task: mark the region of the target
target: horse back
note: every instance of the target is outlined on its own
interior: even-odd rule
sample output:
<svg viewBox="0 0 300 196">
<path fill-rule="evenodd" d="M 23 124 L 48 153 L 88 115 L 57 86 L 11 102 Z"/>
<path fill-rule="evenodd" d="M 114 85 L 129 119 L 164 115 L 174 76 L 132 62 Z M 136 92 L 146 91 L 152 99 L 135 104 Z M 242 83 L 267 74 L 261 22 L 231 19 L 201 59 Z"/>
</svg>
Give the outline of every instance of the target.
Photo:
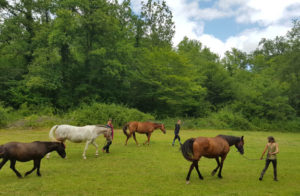
<svg viewBox="0 0 300 196">
<path fill-rule="evenodd" d="M 138 126 L 137 131 L 143 133 L 148 133 L 153 131 L 154 129 L 154 123 L 150 122 L 138 122 Z"/>
<path fill-rule="evenodd" d="M 230 148 L 228 144 L 224 139 L 216 137 L 215 138 L 201 137 L 197 137 L 193 145 L 194 155 L 194 157 L 198 157 L 199 158 L 202 156 L 204 156 L 208 158 L 215 158 L 224 155 L 228 153 Z"/>
<path fill-rule="evenodd" d="M 14 142 L 10 142 L 4 145 L 4 147 L 5 152 L 4 152 L 9 159 L 14 159 L 19 161 L 24 162 L 37 158 L 41 158 L 46 154 L 42 152 L 44 152 L 46 147 L 42 144 L 38 142 L 26 143 Z"/>
</svg>

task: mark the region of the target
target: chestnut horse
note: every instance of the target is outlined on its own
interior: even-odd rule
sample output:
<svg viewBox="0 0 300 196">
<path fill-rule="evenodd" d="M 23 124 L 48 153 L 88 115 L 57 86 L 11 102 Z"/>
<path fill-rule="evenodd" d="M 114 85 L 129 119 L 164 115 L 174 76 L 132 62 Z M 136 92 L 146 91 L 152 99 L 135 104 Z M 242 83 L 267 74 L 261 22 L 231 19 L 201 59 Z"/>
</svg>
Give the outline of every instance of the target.
<svg viewBox="0 0 300 196">
<path fill-rule="evenodd" d="M 66 155 L 65 149 L 65 145 L 61 142 L 46 142 L 34 141 L 36 142 L 28 143 L 10 142 L 0 146 L 0 156 L 3 160 L 0 164 L 0 169 L 2 168 L 5 163 L 9 160 L 10 160 L 10 167 L 16 174 L 20 179 L 22 176 L 16 169 L 15 167 L 16 161 L 26 162 L 32 160 L 34 161 L 34 165 L 33 169 L 25 173 L 25 177 L 26 176 L 31 173 L 36 169 L 37 169 L 37 175 L 41 177 L 40 171 L 40 167 L 41 159 L 48 153 L 52 151 L 56 151 L 63 159 Z"/>
<path fill-rule="evenodd" d="M 144 144 L 146 144 L 148 141 L 148 145 L 149 145 L 151 134 L 152 134 L 154 130 L 159 129 L 165 134 L 166 132 L 164 125 L 164 124 L 159 123 L 147 122 L 143 122 L 131 121 L 133 122 L 129 122 L 123 127 L 123 131 L 124 133 L 127 137 L 125 144 L 126 146 L 128 141 L 128 140 L 133 134 L 133 137 L 137 145 L 138 145 L 138 143 L 136 139 L 135 132 L 142 134 L 146 134 L 148 139 Z M 129 131 L 129 135 L 126 131 L 128 127 Z"/>
<path fill-rule="evenodd" d="M 223 164 L 230 149 L 230 146 L 235 145 L 235 146 L 241 154 L 244 154 L 244 147 L 243 149 L 244 141 L 243 136 L 241 137 L 229 136 L 223 135 L 219 135 L 213 138 L 201 137 L 195 138 L 191 138 L 185 141 L 181 148 L 182 153 L 185 159 L 192 162 L 188 174 L 186 178 L 187 184 L 189 183 L 190 174 L 195 166 L 197 172 L 200 179 L 204 179 L 200 172 L 198 168 L 198 164 L 199 160 L 202 156 L 209 158 L 215 158 L 217 163 L 217 167 L 212 171 L 211 175 L 214 175 L 219 169 L 218 178 L 222 178 L 221 171 L 222 173 Z M 219 157 L 221 157 L 221 162 L 219 161 Z"/>
</svg>

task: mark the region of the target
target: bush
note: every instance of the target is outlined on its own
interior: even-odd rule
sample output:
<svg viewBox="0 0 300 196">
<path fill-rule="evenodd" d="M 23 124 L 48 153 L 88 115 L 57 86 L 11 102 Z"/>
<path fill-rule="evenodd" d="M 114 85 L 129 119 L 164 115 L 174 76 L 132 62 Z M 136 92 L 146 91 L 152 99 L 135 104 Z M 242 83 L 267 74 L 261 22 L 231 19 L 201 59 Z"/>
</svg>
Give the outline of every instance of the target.
<svg viewBox="0 0 300 196">
<path fill-rule="evenodd" d="M 156 119 L 152 115 L 141 112 L 139 110 L 135 109 L 128 108 L 124 106 L 113 104 L 96 103 L 92 103 L 91 105 L 84 104 L 82 105 L 77 109 L 76 109 L 68 114 L 67 116 L 74 125 L 100 124 L 106 124 L 109 118 L 113 118 L 113 123 L 115 127 L 122 127 L 126 122 L 133 121 L 143 121 L 152 120 Z"/>
<path fill-rule="evenodd" d="M 235 113 L 231 110 L 227 108 L 223 108 L 223 109 L 216 113 L 211 114 L 207 119 L 214 123 L 215 128 L 225 128 L 243 130 L 250 130 L 255 128 L 253 124 L 246 119 L 241 113 Z"/>
<path fill-rule="evenodd" d="M 8 121 L 8 109 L 3 107 L 4 106 L 0 105 L 0 127 L 5 127 L 7 125 Z"/>
<path fill-rule="evenodd" d="M 257 119 L 257 118 L 252 121 L 252 122 L 255 126 L 259 128 L 259 130 L 270 131 L 284 131 L 299 132 L 300 130 L 300 120 L 299 118 L 293 119 L 295 120 L 283 121 L 270 121 L 266 119 Z"/>
</svg>

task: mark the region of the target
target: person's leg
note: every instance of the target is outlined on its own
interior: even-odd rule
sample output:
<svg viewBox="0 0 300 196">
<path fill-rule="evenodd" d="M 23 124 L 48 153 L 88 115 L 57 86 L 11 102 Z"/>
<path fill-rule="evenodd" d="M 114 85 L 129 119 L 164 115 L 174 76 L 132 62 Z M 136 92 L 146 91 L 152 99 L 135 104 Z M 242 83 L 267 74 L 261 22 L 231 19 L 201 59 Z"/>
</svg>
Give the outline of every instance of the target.
<svg viewBox="0 0 300 196">
<path fill-rule="evenodd" d="M 277 159 L 273 160 L 272 161 L 273 166 L 274 180 L 277 181 L 278 181 L 277 176 Z"/>
<path fill-rule="evenodd" d="M 174 146 L 176 138 L 177 138 L 177 135 L 175 135 L 172 143 L 172 146 Z"/>
<path fill-rule="evenodd" d="M 105 151 L 107 151 L 108 143 L 108 141 L 105 146 L 104 145 L 102 149 L 103 153 Z"/>
<path fill-rule="evenodd" d="M 262 180 L 264 175 L 264 174 L 268 168 L 269 164 L 270 164 L 270 160 L 268 159 L 266 159 L 266 162 L 265 167 L 261 173 L 259 180 Z"/>
<path fill-rule="evenodd" d="M 109 153 L 109 148 L 112 143 L 112 141 L 108 141 L 106 147 L 105 146 L 106 152 L 107 153 Z"/>
<path fill-rule="evenodd" d="M 178 140 L 180 144 L 181 145 L 182 145 L 179 134 L 178 136 Z"/>
</svg>

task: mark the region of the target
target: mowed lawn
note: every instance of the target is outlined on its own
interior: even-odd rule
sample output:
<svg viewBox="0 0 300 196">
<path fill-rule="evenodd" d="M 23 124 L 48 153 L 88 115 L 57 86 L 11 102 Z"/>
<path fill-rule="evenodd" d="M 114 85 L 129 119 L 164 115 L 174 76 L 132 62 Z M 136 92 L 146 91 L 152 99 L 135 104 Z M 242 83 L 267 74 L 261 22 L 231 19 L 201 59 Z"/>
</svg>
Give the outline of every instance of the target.
<svg viewBox="0 0 300 196">
<path fill-rule="evenodd" d="M 95 147 L 90 144 L 87 154 L 87 160 L 82 160 L 82 153 L 85 143 L 77 144 L 67 142 L 67 159 L 60 158 L 56 152 L 52 154 L 50 159 L 43 158 L 41 165 L 41 171 L 42 177 L 38 177 L 35 172 L 22 179 L 18 179 L 15 174 L 9 167 L 9 161 L 0 171 L 0 195 L 119 195 L 218 195 L 300 195 L 300 134 L 293 133 L 240 131 L 216 130 L 181 130 L 180 135 L 183 141 L 191 137 L 204 136 L 215 136 L 219 134 L 223 134 L 239 136 L 244 135 L 245 139 L 245 156 L 252 158 L 259 158 L 264 148 L 269 135 L 273 135 L 278 143 L 280 150 L 278 157 L 278 182 L 273 181 L 272 164 L 268 169 L 262 182 L 258 180 L 260 173 L 264 166 L 265 162 L 260 160 L 248 160 L 242 157 L 232 145 L 223 168 L 223 180 L 209 174 L 217 166 L 214 159 L 201 158 L 198 166 L 205 180 L 199 180 L 197 173 L 193 170 L 189 185 L 185 185 L 185 179 L 191 163 L 185 160 L 181 154 L 178 142 L 173 148 L 171 144 L 173 137 L 173 130 L 167 130 L 166 136 L 159 130 L 155 131 L 151 138 L 150 146 L 137 146 L 131 137 L 127 146 L 124 146 L 125 136 L 121 130 L 116 130 L 110 154 L 100 153 L 98 157 L 95 156 Z M 25 130 L 0 130 L 0 144 L 12 141 L 29 142 L 39 140 L 47 142 L 49 129 Z M 24 163 L 17 162 L 16 167 L 22 175 L 33 167 L 32 161 Z M 100 136 L 97 140 L 98 146 L 103 146 L 105 142 L 104 136 Z M 138 134 L 137 139 L 141 144 L 146 139 L 145 135 Z"/>
</svg>

